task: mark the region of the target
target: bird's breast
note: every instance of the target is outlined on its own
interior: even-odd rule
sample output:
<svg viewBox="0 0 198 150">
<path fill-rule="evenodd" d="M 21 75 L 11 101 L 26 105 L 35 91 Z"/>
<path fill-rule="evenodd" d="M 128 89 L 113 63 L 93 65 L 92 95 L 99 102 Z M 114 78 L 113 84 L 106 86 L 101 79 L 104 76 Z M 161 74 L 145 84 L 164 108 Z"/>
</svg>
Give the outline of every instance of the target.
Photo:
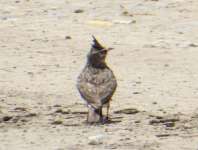
<svg viewBox="0 0 198 150">
<path fill-rule="evenodd" d="M 116 80 L 116 79 L 113 73 L 109 68 L 105 69 L 95 69 L 85 68 L 81 74 L 80 75 L 78 81 L 78 88 L 83 98 L 89 102 L 90 103 L 95 103 L 92 101 L 97 100 L 101 101 L 99 102 L 105 103 L 110 99 L 115 90 L 117 85 Z"/>
<path fill-rule="evenodd" d="M 89 70 L 87 74 L 87 78 L 86 76 L 87 81 L 91 83 L 91 84 L 98 85 L 98 86 L 103 84 L 114 78 L 114 76 L 111 70 L 103 69 L 100 69 L 92 71 Z"/>
</svg>

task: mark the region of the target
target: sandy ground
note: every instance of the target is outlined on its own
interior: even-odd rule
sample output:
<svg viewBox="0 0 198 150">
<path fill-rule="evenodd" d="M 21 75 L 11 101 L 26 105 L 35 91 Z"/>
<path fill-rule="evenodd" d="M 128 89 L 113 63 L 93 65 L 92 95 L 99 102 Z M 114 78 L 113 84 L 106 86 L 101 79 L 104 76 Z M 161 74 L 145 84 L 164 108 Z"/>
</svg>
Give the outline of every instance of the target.
<svg viewBox="0 0 198 150">
<path fill-rule="evenodd" d="M 119 0 L 111 1 L 105 0 L 87 1 L 77 0 L 1 0 L 0 5 L 0 107 L 0 150 L 80 150 L 84 149 L 97 150 L 108 149 L 131 150 L 198 150 L 198 79 L 198 27 L 198 0 Z M 91 35 L 95 35 L 105 46 L 115 48 L 108 56 L 108 64 L 113 69 L 118 81 L 118 88 L 113 98 L 111 109 L 111 117 L 114 122 L 110 124 L 93 126 L 85 125 L 86 113 L 86 108 L 75 87 L 77 77 L 86 62 L 86 55 L 89 50 L 91 42 Z M 96 143 L 92 143 L 91 138 L 96 138 Z"/>
</svg>

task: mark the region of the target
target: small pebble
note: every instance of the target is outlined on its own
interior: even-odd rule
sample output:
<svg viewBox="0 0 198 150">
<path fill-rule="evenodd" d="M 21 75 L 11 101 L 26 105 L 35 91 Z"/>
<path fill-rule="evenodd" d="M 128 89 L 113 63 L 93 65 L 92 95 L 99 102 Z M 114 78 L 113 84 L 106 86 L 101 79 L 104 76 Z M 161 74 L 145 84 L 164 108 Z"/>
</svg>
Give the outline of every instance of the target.
<svg viewBox="0 0 198 150">
<path fill-rule="evenodd" d="M 104 135 L 101 134 L 97 135 L 88 137 L 89 142 L 87 143 L 90 145 L 98 145 L 103 144 Z"/>
<path fill-rule="evenodd" d="M 73 12 L 75 13 L 83 13 L 85 11 L 81 9 L 78 9 Z"/>
<path fill-rule="evenodd" d="M 198 45 L 196 44 L 193 43 L 189 44 L 189 47 L 198 47 Z"/>
<path fill-rule="evenodd" d="M 142 121 L 138 120 L 134 122 L 137 124 L 141 122 Z"/>
<path fill-rule="evenodd" d="M 169 64 L 165 64 L 164 67 L 169 67 Z"/>
<path fill-rule="evenodd" d="M 140 92 L 133 92 L 134 95 L 141 94 Z"/>
<path fill-rule="evenodd" d="M 174 127 L 175 126 L 175 122 L 168 122 L 163 124 L 167 127 Z"/>
<path fill-rule="evenodd" d="M 62 120 L 55 120 L 55 121 L 51 123 L 54 125 L 59 125 L 63 123 Z"/>
<path fill-rule="evenodd" d="M 66 41 L 67 40 L 72 39 L 71 36 L 65 36 Z"/>
<path fill-rule="evenodd" d="M 125 109 L 119 110 L 114 112 L 114 113 L 119 114 L 135 114 L 139 112 L 140 111 L 134 108 L 127 108 Z"/>
<path fill-rule="evenodd" d="M 11 120 L 12 118 L 12 116 L 4 116 L 3 118 L 3 122 L 4 120 L 5 122 Z"/>
<path fill-rule="evenodd" d="M 157 103 L 155 100 L 152 104 L 156 105 Z"/>
</svg>

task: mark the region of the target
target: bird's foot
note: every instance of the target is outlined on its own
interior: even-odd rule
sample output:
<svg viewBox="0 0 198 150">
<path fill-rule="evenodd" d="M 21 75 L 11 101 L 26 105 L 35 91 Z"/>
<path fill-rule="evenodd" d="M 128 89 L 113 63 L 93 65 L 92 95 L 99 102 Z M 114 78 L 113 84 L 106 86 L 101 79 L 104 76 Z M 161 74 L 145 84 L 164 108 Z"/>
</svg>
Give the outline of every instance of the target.
<svg viewBox="0 0 198 150">
<path fill-rule="evenodd" d="M 109 123 L 110 121 L 109 117 L 105 117 L 107 116 L 103 117 L 102 118 L 101 122 L 102 124 Z"/>
</svg>

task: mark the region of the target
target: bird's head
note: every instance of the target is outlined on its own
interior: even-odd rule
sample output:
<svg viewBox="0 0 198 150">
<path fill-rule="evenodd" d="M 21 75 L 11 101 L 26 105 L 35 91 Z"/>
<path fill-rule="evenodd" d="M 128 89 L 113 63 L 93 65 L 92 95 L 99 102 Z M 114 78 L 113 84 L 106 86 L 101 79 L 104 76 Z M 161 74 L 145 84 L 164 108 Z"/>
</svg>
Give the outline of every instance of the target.
<svg viewBox="0 0 198 150">
<path fill-rule="evenodd" d="M 114 48 L 106 48 L 100 44 L 94 36 L 92 36 L 93 38 L 93 43 L 90 51 L 88 55 L 88 63 L 89 63 L 95 67 L 100 67 L 106 65 L 105 63 L 105 59 L 108 52 L 109 51 L 113 49 Z"/>
</svg>

